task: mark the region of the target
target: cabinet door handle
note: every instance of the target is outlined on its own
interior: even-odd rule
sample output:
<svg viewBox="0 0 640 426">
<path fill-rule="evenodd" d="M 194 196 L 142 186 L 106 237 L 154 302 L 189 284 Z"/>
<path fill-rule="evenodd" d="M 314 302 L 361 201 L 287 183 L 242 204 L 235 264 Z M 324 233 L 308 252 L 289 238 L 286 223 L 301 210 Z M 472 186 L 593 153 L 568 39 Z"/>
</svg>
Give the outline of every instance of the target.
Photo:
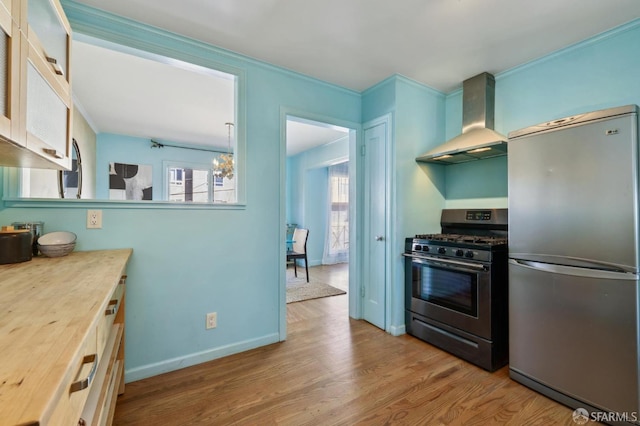
<svg viewBox="0 0 640 426">
<path fill-rule="evenodd" d="M 107 309 L 105 311 L 105 315 L 107 316 L 116 314 L 118 311 L 118 306 L 119 308 L 118 301 L 119 300 L 111 300 L 108 305 Z"/>
<path fill-rule="evenodd" d="M 70 391 L 69 393 L 73 393 L 87 388 L 91 383 L 96 373 L 97 369 L 98 361 L 98 357 L 96 353 L 91 355 L 86 355 L 83 359 L 82 365 L 90 363 L 93 363 L 92 367 L 87 377 L 81 380 L 75 382 L 71 384 Z"/>
<path fill-rule="evenodd" d="M 64 74 L 63 70 L 62 69 L 58 63 L 57 59 L 54 58 L 49 56 L 46 56 L 46 60 L 50 63 L 56 74 L 59 75 L 63 76 Z"/>
<path fill-rule="evenodd" d="M 43 151 L 47 154 L 54 157 L 55 158 L 61 159 L 65 156 L 58 151 L 54 149 L 48 148 L 43 148 Z"/>
<path fill-rule="evenodd" d="M 120 279 L 119 284 L 124 284 L 126 283 L 127 275 L 125 274 L 123 275 L 122 275 Z"/>
</svg>

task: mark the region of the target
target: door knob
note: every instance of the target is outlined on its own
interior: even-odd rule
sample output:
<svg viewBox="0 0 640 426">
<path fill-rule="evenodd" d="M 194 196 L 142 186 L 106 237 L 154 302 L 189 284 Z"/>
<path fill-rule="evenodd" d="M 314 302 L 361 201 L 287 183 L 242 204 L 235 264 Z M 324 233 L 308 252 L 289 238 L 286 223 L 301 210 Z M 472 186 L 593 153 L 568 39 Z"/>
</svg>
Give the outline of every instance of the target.
<svg viewBox="0 0 640 426">
<path fill-rule="evenodd" d="M 377 241 L 383 241 L 384 239 L 384 237 L 382 236 L 376 236 L 375 239 Z"/>
</svg>

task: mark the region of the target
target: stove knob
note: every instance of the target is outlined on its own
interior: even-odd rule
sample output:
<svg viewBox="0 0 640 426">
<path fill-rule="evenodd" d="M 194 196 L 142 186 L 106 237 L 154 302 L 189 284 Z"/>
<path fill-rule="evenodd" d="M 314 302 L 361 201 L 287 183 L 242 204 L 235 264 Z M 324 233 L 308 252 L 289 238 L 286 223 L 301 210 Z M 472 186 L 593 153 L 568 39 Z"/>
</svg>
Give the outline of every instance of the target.
<svg viewBox="0 0 640 426">
<path fill-rule="evenodd" d="M 420 251 L 422 250 L 422 246 L 420 245 L 415 245 L 414 247 L 414 251 Z"/>
<path fill-rule="evenodd" d="M 457 249 L 455 253 L 456 256 L 463 256 L 464 252 L 462 249 Z"/>
<path fill-rule="evenodd" d="M 428 252 L 430 251 L 430 247 L 428 246 L 423 246 L 422 251 L 424 252 Z"/>
<path fill-rule="evenodd" d="M 443 254 L 447 253 L 446 252 L 446 248 L 443 247 L 439 247 L 438 249 L 438 253 Z"/>
<path fill-rule="evenodd" d="M 471 250 L 467 251 L 466 250 L 465 257 L 469 258 L 473 258 L 474 256 L 474 255 L 473 251 L 469 251 Z"/>
</svg>

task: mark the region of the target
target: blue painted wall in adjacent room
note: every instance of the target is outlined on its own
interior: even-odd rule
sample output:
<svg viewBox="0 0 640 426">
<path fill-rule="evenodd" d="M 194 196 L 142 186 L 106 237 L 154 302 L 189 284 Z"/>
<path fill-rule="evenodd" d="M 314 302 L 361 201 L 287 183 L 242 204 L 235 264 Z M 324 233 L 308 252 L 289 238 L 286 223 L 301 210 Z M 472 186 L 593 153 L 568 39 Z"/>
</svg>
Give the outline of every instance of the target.
<svg viewBox="0 0 640 426">
<path fill-rule="evenodd" d="M 301 153 L 287 158 L 287 191 L 286 195 L 287 215 L 287 223 L 295 223 L 301 227 L 309 229 L 309 238 L 307 248 L 310 265 L 318 265 L 322 263 L 327 222 L 328 172 L 327 166 L 337 164 L 349 160 L 349 137 L 345 137 L 336 141 Z"/>
<path fill-rule="evenodd" d="M 167 146 L 160 148 L 151 148 L 151 139 L 106 133 L 97 134 L 96 162 L 97 169 L 96 184 L 96 199 L 109 199 L 109 164 L 113 162 L 129 164 L 148 165 L 152 167 L 153 179 L 153 200 L 167 200 L 164 190 L 163 162 L 168 161 L 185 165 L 189 164 L 194 167 L 198 166 L 211 168 L 212 160 L 220 154 L 199 150 L 183 149 Z"/>
</svg>

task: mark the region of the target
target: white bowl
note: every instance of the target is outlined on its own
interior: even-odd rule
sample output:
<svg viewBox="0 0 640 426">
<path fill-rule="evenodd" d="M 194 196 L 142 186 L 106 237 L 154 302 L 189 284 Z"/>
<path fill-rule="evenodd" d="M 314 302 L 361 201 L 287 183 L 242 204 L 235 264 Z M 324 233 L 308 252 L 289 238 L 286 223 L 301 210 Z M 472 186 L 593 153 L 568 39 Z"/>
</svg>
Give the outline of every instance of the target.
<svg viewBox="0 0 640 426">
<path fill-rule="evenodd" d="M 37 242 L 40 246 L 60 245 L 75 244 L 77 236 L 74 233 L 66 231 L 58 231 L 45 234 L 40 237 Z"/>
<path fill-rule="evenodd" d="M 67 244 L 56 244 L 44 245 L 38 244 L 38 248 L 43 255 L 47 257 L 59 257 L 66 256 L 74 250 L 75 246 L 75 242 Z"/>
<path fill-rule="evenodd" d="M 65 256 L 74 250 L 77 236 L 74 233 L 65 231 L 56 231 L 58 232 L 53 232 L 42 235 L 38 240 L 38 248 L 43 255 L 47 257 L 60 257 Z"/>
</svg>

